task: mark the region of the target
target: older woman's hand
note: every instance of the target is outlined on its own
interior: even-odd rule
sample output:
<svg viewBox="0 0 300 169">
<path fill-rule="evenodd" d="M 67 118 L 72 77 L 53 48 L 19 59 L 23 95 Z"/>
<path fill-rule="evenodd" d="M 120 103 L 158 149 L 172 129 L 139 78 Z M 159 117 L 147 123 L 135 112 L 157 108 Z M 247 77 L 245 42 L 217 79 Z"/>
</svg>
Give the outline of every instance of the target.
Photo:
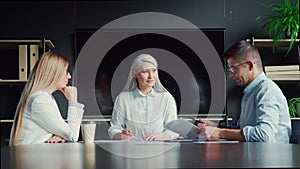
<svg viewBox="0 0 300 169">
<path fill-rule="evenodd" d="M 165 140 L 170 138 L 170 136 L 166 133 L 149 133 L 145 136 L 144 140 Z"/>
<path fill-rule="evenodd" d="M 47 143 L 63 143 L 67 141 L 63 138 L 59 136 L 55 135 L 54 135 L 49 139 L 48 138 Z"/>
</svg>

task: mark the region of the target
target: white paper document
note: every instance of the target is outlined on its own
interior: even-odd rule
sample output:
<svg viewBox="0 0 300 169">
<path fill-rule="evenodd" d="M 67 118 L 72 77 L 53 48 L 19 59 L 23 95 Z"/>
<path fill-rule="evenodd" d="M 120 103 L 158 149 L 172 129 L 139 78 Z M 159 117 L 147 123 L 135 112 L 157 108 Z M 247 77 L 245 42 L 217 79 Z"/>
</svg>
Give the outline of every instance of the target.
<svg viewBox="0 0 300 169">
<path fill-rule="evenodd" d="M 95 140 L 94 143 L 127 143 L 142 144 L 168 144 L 163 140 L 146 140 L 138 138 L 131 138 L 133 139 L 123 140 Z"/>
<path fill-rule="evenodd" d="M 124 142 L 125 142 L 129 140 L 94 140 L 94 143 L 111 143 Z"/>
<path fill-rule="evenodd" d="M 191 123 L 184 119 L 180 118 L 179 119 L 172 121 L 166 124 L 165 123 L 165 128 L 169 129 L 170 130 L 179 134 L 186 139 L 192 139 L 203 140 L 207 140 L 202 135 L 197 133 L 199 127 Z"/>
<path fill-rule="evenodd" d="M 218 140 L 211 140 L 207 141 L 209 140 L 203 141 L 195 141 L 192 143 L 201 143 L 199 144 L 204 143 L 239 143 L 239 141 L 232 140 L 220 139 Z"/>
</svg>

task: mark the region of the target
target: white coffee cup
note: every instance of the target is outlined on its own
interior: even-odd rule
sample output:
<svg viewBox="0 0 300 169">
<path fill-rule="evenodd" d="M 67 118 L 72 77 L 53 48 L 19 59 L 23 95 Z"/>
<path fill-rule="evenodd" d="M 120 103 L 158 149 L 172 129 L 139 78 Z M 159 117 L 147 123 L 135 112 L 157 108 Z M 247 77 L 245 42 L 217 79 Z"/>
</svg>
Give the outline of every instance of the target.
<svg viewBox="0 0 300 169">
<path fill-rule="evenodd" d="M 90 143 L 94 142 L 96 128 L 96 124 L 98 124 L 94 121 L 83 121 L 81 124 L 81 126 L 82 138 L 85 143 Z"/>
</svg>

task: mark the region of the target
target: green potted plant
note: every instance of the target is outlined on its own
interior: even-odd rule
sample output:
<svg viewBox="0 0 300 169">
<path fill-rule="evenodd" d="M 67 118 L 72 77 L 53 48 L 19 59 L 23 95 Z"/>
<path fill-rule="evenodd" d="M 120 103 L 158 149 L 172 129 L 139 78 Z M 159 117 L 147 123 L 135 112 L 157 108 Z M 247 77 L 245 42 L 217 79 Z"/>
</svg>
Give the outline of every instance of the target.
<svg viewBox="0 0 300 169">
<path fill-rule="evenodd" d="M 289 105 L 288 103 L 290 115 L 291 118 L 299 116 L 297 117 L 300 117 L 300 97 L 296 97 L 298 98 L 293 98 L 289 100 Z"/>
<path fill-rule="evenodd" d="M 288 49 L 285 55 L 286 56 L 291 50 L 297 39 L 299 31 L 299 0 L 281 0 L 277 3 L 272 3 L 268 5 L 263 4 L 264 7 L 271 9 L 271 13 L 262 16 L 258 16 L 256 19 L 257 21 L 264 17 L 263 21 L 264 23 L 262 27 L 265 29 L 268 34 L 273 40 L 273 46 L 272 44 L 273 53 L 275 53 L 275 48 L 278 47 L 278 44 L 281 39 L 291 39 L 291 41 Z"/>
</svg>

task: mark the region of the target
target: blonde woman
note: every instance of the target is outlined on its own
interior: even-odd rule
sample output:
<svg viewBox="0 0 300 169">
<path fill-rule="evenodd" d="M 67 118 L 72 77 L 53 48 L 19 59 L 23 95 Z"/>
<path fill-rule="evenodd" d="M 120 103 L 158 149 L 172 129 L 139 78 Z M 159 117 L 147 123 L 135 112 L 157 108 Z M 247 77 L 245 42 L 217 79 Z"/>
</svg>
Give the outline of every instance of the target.
<svg viewBox="0 0 300 169">
<path fill-rule="evenodd" d="M 180 135 L 164 128 L 164 124 L 177 119 L 177 111 L 175 99 L 173 97 L 163 86 L 160 81 L 158 76 L 157 63 L 154 57 L 148 54 L 141 54 L 135 58 L 131 66 L 127 82 L 122 92 L 118 95 L 114 104 L 110 128 L 109 128 L 108 132 L 111 139 L 120 139 L 125 140 L 134 138 L 148 140 L 163 140 L 176 138 Z"/>
<path fill-rule="evenodd" d="M 71 77 L 67 69 L 69 64 L 65 58 L 52 52 L 46 52 L 41 57 L 33 69 L 28 81 L 25 86 L 18 104 L 11 132 L 10 141 L 9 146 L 29 144 L 46 143 L 44 142 L 53 143 L 71 141 L 78 141 L 80 126 L 84 110 L 83 109 L 84 105 L 77 102 L 77 88 L 72 86 L 67 86 L 68 81 Z M 65 96 L 68 101 L 68 112 L 67 123 L 62 117 L 60 111 L 54 98 L 51 94 L 59 89 Z"/>
</svg>

